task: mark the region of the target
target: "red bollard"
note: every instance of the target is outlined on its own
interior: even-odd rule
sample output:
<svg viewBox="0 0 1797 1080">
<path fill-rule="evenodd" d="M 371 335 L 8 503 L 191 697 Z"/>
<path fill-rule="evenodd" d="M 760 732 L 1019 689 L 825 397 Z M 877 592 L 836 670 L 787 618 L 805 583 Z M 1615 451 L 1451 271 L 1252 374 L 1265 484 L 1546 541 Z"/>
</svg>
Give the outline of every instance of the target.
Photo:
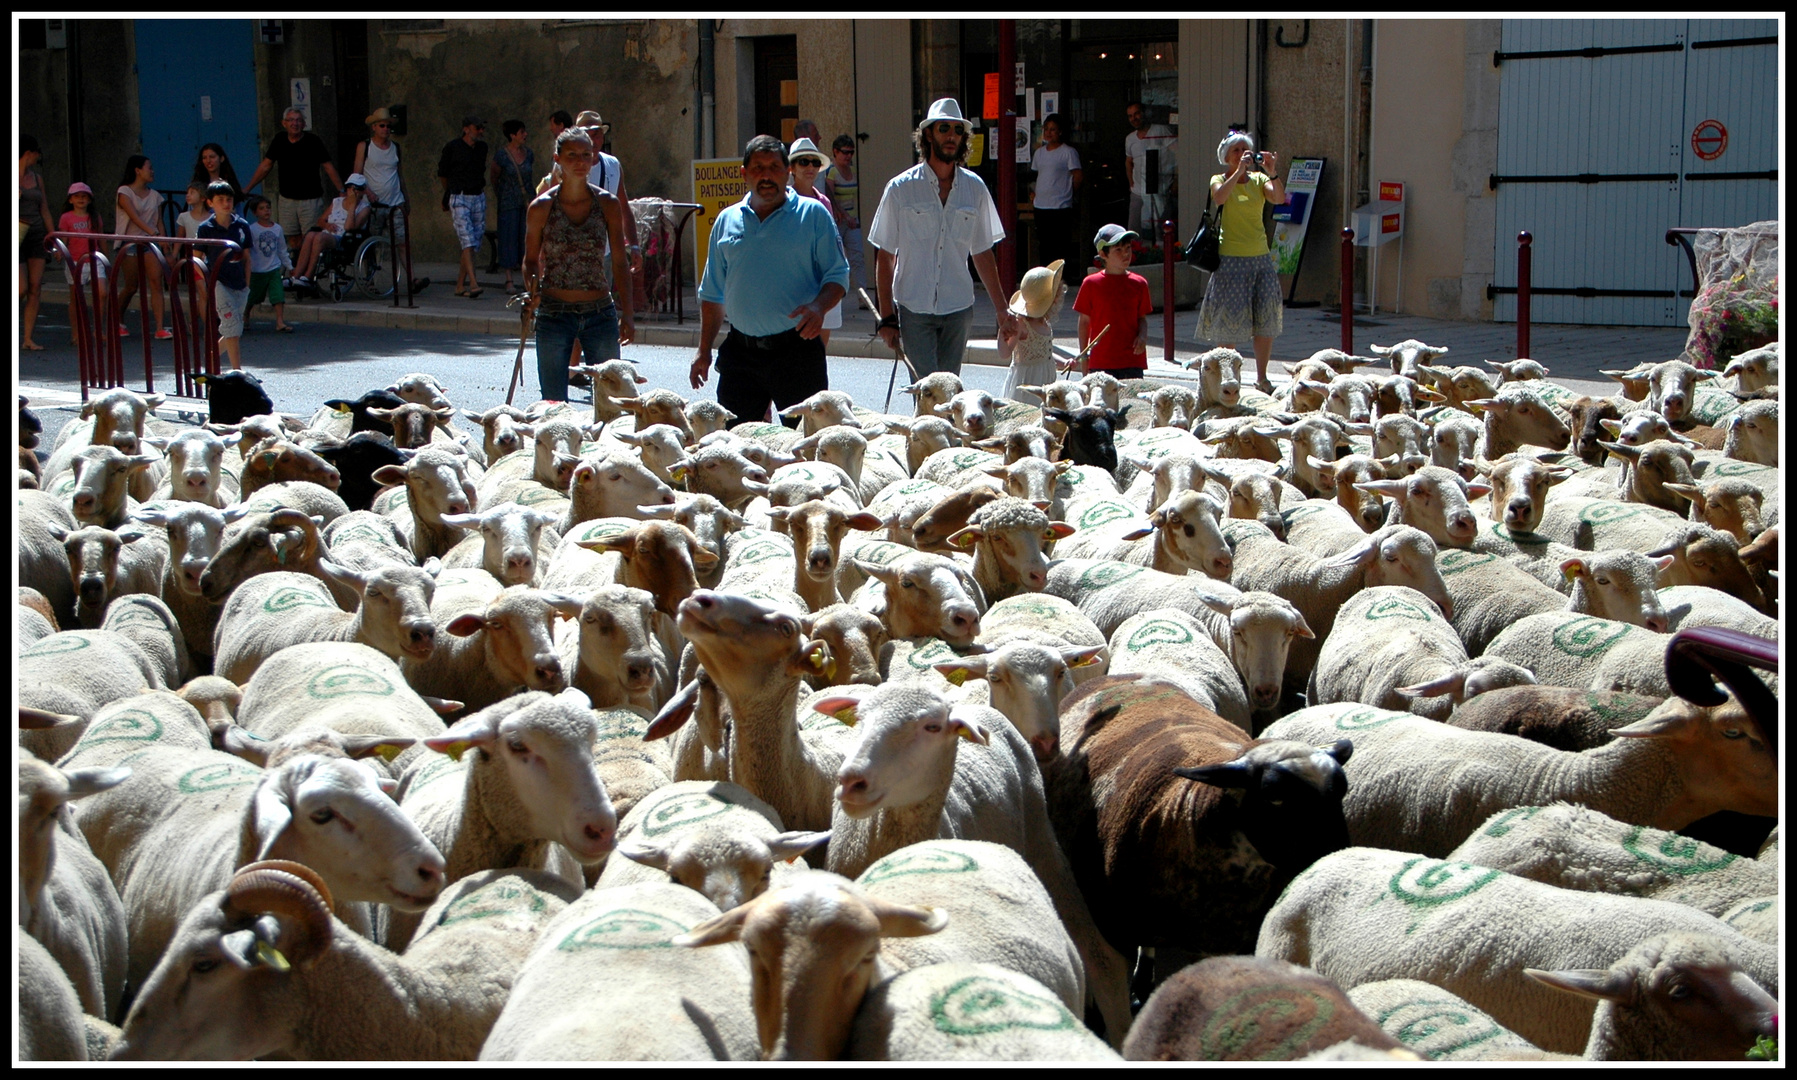
<svg viewBox="0 0 1797 1080">
<path fill-rule="evenodd" d="M 1163 274 L 1163 315 L 1164 361 L 1171 366 L 1174 362 L 1174 341 L 1175 337 L 1174 314 L 1174 285 L 1176 242 L 1176 223 L 1170 219 L 1163 222 L 1162 228 Z"/>
<path fill-rule="evenodd" d="M 1518 254 L 1517 299 L 1517 359 L 1529 358 L 1530 354 L 1530 315 L 1532 252 L 1532 235 L 1527 230 L 1518 233 L 1519 250 Z"/>
<path fill-rule="evenodd" d="M 1341 351 L 1353 354 L 1352 290 L 1353 272 L 1353 248 L 1354 230 L 1345 226 L 1341 231 Z"/>
</svg>

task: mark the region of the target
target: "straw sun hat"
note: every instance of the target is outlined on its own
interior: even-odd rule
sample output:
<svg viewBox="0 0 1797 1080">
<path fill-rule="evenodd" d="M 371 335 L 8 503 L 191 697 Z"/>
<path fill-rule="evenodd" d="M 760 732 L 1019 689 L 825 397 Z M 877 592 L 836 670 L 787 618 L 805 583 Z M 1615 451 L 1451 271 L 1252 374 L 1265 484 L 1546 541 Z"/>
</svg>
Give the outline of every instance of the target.
<svg viewBox="0 0 1797 1080">
<path fill-rule="evenodd" d="M 1050 310 L 1061 293 L 1064 260 L 1056 260 L 1046 266 L 1033 268 L 1024 275 L 1017 292 L 1013 294 L 1009 306 L 1011 313 L 1029 318 L 1040 318 Z"/>
</svg>

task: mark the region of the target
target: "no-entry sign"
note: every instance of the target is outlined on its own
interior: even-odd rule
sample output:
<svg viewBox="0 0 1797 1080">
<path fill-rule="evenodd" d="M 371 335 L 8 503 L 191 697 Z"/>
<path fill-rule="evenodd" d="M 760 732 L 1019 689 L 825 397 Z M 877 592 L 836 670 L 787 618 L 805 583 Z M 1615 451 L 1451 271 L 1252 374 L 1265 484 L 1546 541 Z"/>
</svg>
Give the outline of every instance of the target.
<svg viewBox="0 0 1797 1080">
<path fill-rule="evenodd" d="M 1706 119 L 1699 123 L 1693 130 L 1691 137 L 1692 148 L 1697 157 L 1705 161 L 1712 161 L 1720 157 L 1726 150 L 1728 143 L 1728 131 L 1722 123 L 1714 119 Z"/>
</svg>

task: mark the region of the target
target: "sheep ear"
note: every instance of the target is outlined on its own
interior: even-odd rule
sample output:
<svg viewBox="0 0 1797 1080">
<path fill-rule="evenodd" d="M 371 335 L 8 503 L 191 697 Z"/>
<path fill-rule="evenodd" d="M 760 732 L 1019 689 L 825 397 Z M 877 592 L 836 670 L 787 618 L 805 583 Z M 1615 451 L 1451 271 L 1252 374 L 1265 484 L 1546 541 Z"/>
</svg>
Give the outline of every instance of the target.
<svg viewBox="0 0 1797 1080">
<path fill-rule="evenodd" d="M 813 701 L 810 706 L 814 711 L 834 718 L 846 725 L 853 726 L 858 719 L 857 710 L 860 703 L 859 699 L 845 696 L 836 696 Z"/>
<path fill-rule="evenodd" d="M 632 839 L 618 845 L 616 849 L 617 853 L 637 863 L 659 870 L 667 870 L 670 858 L 670 853 L 666 846 L 639 839 Z"/>
<path fill-rule="evenodd" d="M 1618 419 L 1601 418 L 1598 422 L 1601 427 L 1613 436 L 1619 435 L 1622 425 L 1622 421 Z"/>
<path fill-rule="evenodd" d="M 1077 532 L 1076 527 L 1066 522 L 1053 521 L 1044 532 L 1043 539 L 1052 541 L 1065 538 Z"/>
<path fill-rule="evenodd" d="M 881 937 L 913 937 L 937 933 L 948 924 L 949 916 L 948 911 L 938 908 L 920 908 L 897 904 L 877 897 L 867 897 L 867 905 L 879 920 Z"/>
<path fill-rule="evenodd" d="M 1610 455 L 1630 461 L 1638 460 L 1641 454 L 1641 448 L 1618 443 L 1599 441 L 1599 446 L 1605 449 Z"/>
<path fill-rule="evenodd" d="M 576 545 L 597 552 L 619 552 L 627 559 L 633 554 L 638 538 L 638 529 L 632 529 L 625 532 L 601 537 L 575 540 Z"/>
<path fill-rule="evenodd" d="M 1339 739 L 1325 751 L 1339 765 L 1345 765 L 1351 758 L 1354 749 L 1351 739 Z"/>
<path fill-rule="evenodd" d="M 468 749 L 490 747 L 497 739 L 497 720 L 484 711 L 462 720 L 448 729 L 443 735 L 426 737 L 423 741 L 428 748 L 447 755 L 458 762 Z"/>
<path fill-rule="evenodd" d="M 1289 631 L 1291 636 L 1304 639 L 1315 639 L 1315 634 L 1307 624 L 1302 615 L 1294 610 L 1296 617 L 1296 622 Z"/>
<path fill-rule="evenodd" d="M 1553 971 L 1525 968 L 1524 974 L 1538 982 L 1562 991 L 1598 1000 L 1625 1003 L 1635 999 L 1634 982 L 1626 973 L 1597 969 L 1576 969 Z"/>
<path fill-rule="evenodd" d="M 400 466 L 389 464 L 377 468 L 371 475 L 371 479 L 384 486 L 403 485 L 407 479 L 407 474 L 404 468 Z"/>
<path fill-rule="evenodd" d="M 1203 592 L 1199 592 L 1196 597 L 1213 611 L 1226 616 L 1232 615 L 1233 610 L 1232 603 L 1229 599 Z"/>
<path fill-rule="evenodd" d="M 1547 479 L 1549 486 L 1557 485 L 1575 476 L 1574 470 L 1567 467 L 1551 467 L 1546 472 Z"/>
<path fill-rule="evenodd" d="M 674 733 L 690 719 L 697 705 L 700 686 L 698 679 L 694 679 L 681 688 L 657 713 L 643 737 L 644 741 L 653 741 L 665 738 Z"/>
<path fill-rule="evenodd" d="M 934 670 L 941 674 L 956 686 L 962 686 L 970 679 L 985 679 L 988 673 L 987 659 L 981 656 L 959 658 L 955 660 L 938 662 L 931 665 Z"/>
<path fill-rule="evenodd" d="M 983 530 L 976 526 L 967 526 L 946 538 L 946 542 L 951 546 L 966 550 L 975 546 L 985 535 Z"/>
<path fill-rule="evenodd" d="M 1653 558 L 1657 571 L 1662 572 L 1670 568 L 1676 560 L 1675 556 L 1669 555 Z"/>
<path fill-rule="evenodd" d="M 1224 788 L 1247 788 L 1255 781 L 1256 770 L 1243 759 L 1199 767 L 1176 768 L 1172 770 L 1175 776 Z"/>
<path fill-rule="evenodd" d="M 1372 494 L 1401 498 L 1407 489 L 1407 481 L 1400 479 L 1353 483 L 1352 487 L 1358 490 Z"/>
<path fill-rule="evenodd" d="M 347 757 L 359 759 L 377 755 L 384 761 L 390 761 L 419 741 L 414 737 L 406 737 L 379 735 L 340 735 L 340 739 Z"/>
<path fill-rule="evenodd" d="M 1418 385 L 1413 392 L 1415 397 L 1422 400 L 1434 401 L 1439 402 L 1448 400 L 1446 396 L 1438 391 Z"/>
<path fill-rule="evenodd" d="M 129 778 L 133 771 L 128 767 L 105 768 L 101 767 L 88 767 L 67 770 L 65 774 L 69 799 L 79 798 L 109 790 Z"/>
<path fill-rule="evenodd" d="M 831 834 L 827 831 L 790 831 L 781 833 L 767 841 L 767 845 L 774 858 L 790 863 L 812 848 L 829 841 Z"/>
<path fill-rule="evenodd" d="M 756 898 L 696 926 L 692 930 L 671 939 L 671 944 L 683 947 L 696 948 L 739 941 L 745 922 L 760 898 Z"/>
<path fill-rule="evenodd" d="M 1089 666 L 1099 662 L 1106 646 L 1085 646 L 1083 647 L 1063 647 L 1060 652 L 1063 661 L 1071 668 Z"/>
<path fill-rule="evenodd" d="M 1151 516 L 1149 524 L 1139 526 L 1118 538 L 1125 541 L 1133 541 L 1145 538 L 1153 534 L 1158 526 L 1165 521 L 1164 511 L 1158 510 Z"/>
<path fill-rule="evenodd" d="M 1562 574 L 1569 582 L 1573 580 L 1580 574 L 1586 571 L 1586 564 L 1581 558 L 1569 558 L 1561 563 L 1559 569 Z"/>
<path fill-rule="evenodd" d="M 1700 713 L 1679 699 L 1674 698 L 1668 700 L 1641 720 L 1609 730 L 1612 736 L 1622 738 L 1668 738 L 1683 735 L 1701 726 Z"/>
<path fill-rule="evenodd" d="M 949 729 L 957 732 L 962 739 L 981 745 L 989 745 L 991 737 L 991 732 L 975 720 L 968 717 L 951 715 L 948 721 Z"/>
<path fill-rule="evenodd" d="M 1466 671 L 1458 670 L 1429 682 L 1396 688 L 1397 692 L 1408 697 L 1428 697 L 1446 694 L 1456 694 L 1464 689 Z"/>
<path fill-rule="evenodd" d="M 457 617 L 444 627 L 447 632 L 458 637 L 469 637 L 483 629 L 486 621 L 482 615 L 471 613 L 465 613 Z"/>
<path fill-rule="evenodd" d="M 289 774 L 260 785 L 255 792 L 253 809 L 256 835 L 260 841 L 255 859 L 259 861 L 267 859 L 270 851 L 292 820 L 289 786 L 294 778 Z"/>
<path fill-rule="evenodd" d="M 1490 494 L 1492 487 L 1488 484 L 1477 482 L 1468 482 L 1466 486 L 1466 496 L 1470 499 L 1475 499 Z"/>
</svg>

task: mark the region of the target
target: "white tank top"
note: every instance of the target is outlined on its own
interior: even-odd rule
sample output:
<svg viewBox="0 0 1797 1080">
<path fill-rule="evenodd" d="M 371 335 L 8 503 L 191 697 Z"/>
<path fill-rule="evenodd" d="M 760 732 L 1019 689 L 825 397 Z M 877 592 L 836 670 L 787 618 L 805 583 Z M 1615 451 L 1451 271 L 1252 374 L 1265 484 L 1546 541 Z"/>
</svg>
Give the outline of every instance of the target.
<svg viewBox="0 0 1797 1080">
<path fill-rule="evenodd" d="M 397 205 L 404 202 L 398 179 L 399 147 L 397 143 L 391 143 L 384 151 L 370 138 L 365 151 L 363 172 L 368 182 L 369 194 L 378 202 L 388 205 Z"/>
</svg>

